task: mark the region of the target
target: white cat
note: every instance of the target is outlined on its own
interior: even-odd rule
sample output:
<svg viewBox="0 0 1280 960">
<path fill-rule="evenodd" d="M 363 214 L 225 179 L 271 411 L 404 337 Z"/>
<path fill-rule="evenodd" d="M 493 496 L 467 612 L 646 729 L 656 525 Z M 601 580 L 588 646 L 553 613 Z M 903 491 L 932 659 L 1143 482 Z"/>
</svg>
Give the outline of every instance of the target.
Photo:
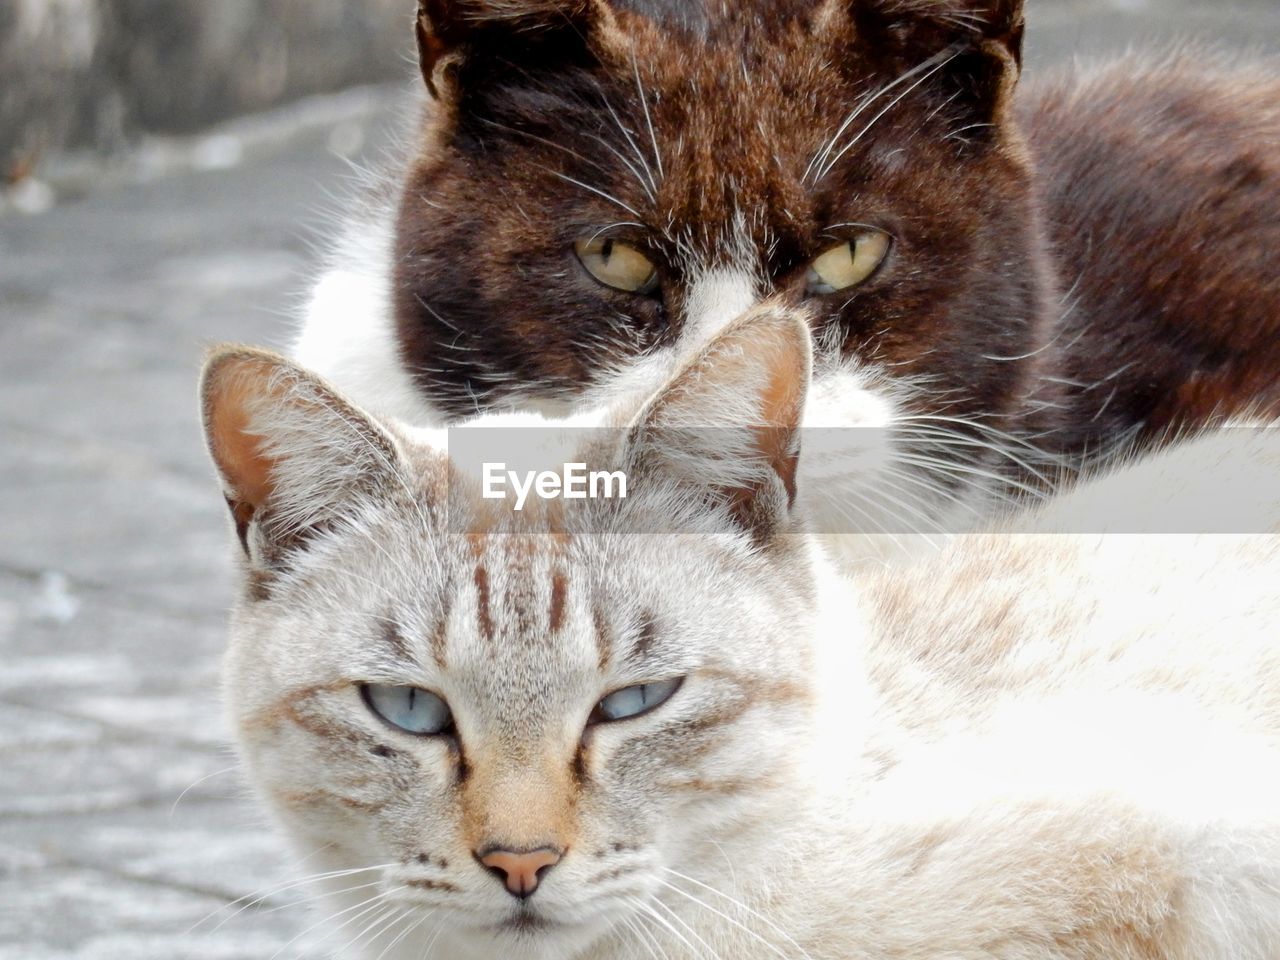
<svg viewBox="0 0 1280 960">
<path fill-rule="evenodd" d="M 208 437 L 243 545 L 244 592 L 234 613 L 224 692 L 250 779 L 324 888 L 336 949 L 371 960 L 699 960 L 978 960 L 1275 960 L 1280 951 L 1280 546 L 1275 534 L 1180 537 L 1018 534 L 971 535 L 912 569 L 844 578 L 807 534 L 795 494 L 796 438 L 809 385 L 810 342 L 803 322 L 767 306 L 729 325 L 630 420 L 587 443 L 585 461 L 619 456 L 633 480 L 626 500 L 510 509 L 475 498 L 475 483 L 425 434 L 363 413 L 315 376 L 270 353 L 228 347 L 208 362 L 202 390 Z M 1222 451 L 1220 436 L 1174 448 L 1132 469 L 1156 481 L 1149 494 L 1176 512 L 1187 469 L 1211 478 Z M 1239 434 L 1234 463 L 1274 477 L 1277 465 L 1262 434 Z M 1133 482 L 1124 470 L 1079 493 L 1084 499 Z M 1269 530 L 1280 528 L 1280 494 L 1259 498 Z"/>
</svg>

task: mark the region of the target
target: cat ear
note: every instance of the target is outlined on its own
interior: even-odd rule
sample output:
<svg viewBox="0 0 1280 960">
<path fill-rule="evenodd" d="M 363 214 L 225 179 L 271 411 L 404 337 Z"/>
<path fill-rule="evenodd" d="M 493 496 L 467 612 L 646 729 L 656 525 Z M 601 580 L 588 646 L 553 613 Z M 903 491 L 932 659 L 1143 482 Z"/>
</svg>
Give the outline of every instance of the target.
<svg viewBox="0 0 1280 960">
<path fill-rule="evenodd" d="M 393 485 L 402 485 L 399 449 L 391 436 L 317 377 L 274 353 L 247 347 L 231 346 L 217 349 L 206 362 L 201 381 L 201 401 L 207 446 L 219 473 L 242 546 L 251 559 L 271 559 L 304 542 L 309 535 L 359 513 L 360 507 Z M 262 547 L 263 558 L 255 555 L 254 543 Z"/>
<path fill-rule="evenodd" d="M 861 60 L 870 59 L 887 77 L 902 78 L 904 87 L 918 81 L 942 90 L 957 112 L 972 123 L 965 131 L 967 141 L 989 139 L 1007 111 L 1021 69 L 1024 26 L 1024 0 L 830 0 L 819 20 L 845 45 Z"/>
<path fill-rule="evenodd" d="M 800 427 L 810 378 L 811 346 L 807 322 L 799 313 L 766 302 L 738 318 L 696 355 L 635 417 L 628 433 L 630 457 L 642 481 L 646 474 L 693 492 L 716 508 L 725 510 L 730 521 L 762 545 L 784 526 L 795 500 Z"/>
<path fill-rule="evenodd" d="M 523 73 L 591 59 L 591 41 L 613 29 L 613 14 L 603 0 L 418 0 L 416 30 L 420 69 L 431 95 L 438 97 L 456 85 L 461 87 L 474 80 L 492 78 L 513 69 Z"/>
</svg>

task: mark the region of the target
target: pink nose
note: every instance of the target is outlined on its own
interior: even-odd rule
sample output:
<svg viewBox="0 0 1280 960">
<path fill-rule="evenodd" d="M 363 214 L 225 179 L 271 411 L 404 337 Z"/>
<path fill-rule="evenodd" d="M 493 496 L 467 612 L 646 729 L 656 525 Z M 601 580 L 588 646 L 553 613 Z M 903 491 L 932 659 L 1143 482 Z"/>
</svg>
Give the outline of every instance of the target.
<svg viewBox="0 0 1280 960">
<path fill-rule="evenodd" d="M 549 847 L 523 851 L 500 848 L 491 848 L 486 852 L 476 854 L 477 860 L 489 871 L 503 880 L 509 893 L 521 899 L 531 896 L 535 891 L 543 875 L 560 861 L 563 852 Z"/>
</svg>

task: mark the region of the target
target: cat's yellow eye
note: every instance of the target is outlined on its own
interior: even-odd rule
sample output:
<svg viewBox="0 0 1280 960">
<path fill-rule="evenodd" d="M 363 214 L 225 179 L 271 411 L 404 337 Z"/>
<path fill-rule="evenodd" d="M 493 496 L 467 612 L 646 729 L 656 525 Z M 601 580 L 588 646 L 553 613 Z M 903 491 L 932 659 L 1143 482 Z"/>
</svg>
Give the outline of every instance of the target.
<svg viewBox="0 0 1280 960">
<path fill-rule="evenodd" d="M 648 257 L 635 247 L 620 240 L 598 237 L 575 241 L 574 251 L 585 268 L 598 282 L 614 289 L 646 295 L 656 289 L 658 280 L 656 267 Z"/>
<path fill-rule="evenodd" d="M 841 243 L 827 250 L 812 261 L 806 276 L 808 293 L 826 294 L 844 290 L 864 282 L 873 274 L 883 261 L 889 249 L 890 239 L 885 232 L 866 228 L 852 240 Z"/>
</svg>

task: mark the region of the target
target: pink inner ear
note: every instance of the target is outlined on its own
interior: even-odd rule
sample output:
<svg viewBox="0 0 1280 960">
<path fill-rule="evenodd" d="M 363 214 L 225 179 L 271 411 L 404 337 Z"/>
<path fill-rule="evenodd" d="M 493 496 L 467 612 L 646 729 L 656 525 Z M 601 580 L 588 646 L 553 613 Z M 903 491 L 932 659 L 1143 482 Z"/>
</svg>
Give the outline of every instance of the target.
<svg viewBox="0 0 1280 960">
<path fill-rule="evenodd" d="M 250 432 L 248 407 L 263 391 L 269 372 L 266 365 L 258 361 L 239 358 L 225 363 L 229 369 L 219 370 L 207 401 L 210 444 L 213 456 L 239 504 L 247 505 L 250 513 L 261 506 L 275 489 L 271 477 L 276 462 L 262 451 L 262 438 Z"/>
<path fill-rule="evenodd" d="M 779 363 L 771 371 L 769 382 L 761 394 L 761 421 L 766 425 L 757 429 L 757 443 L 762 454 L 769 462 L 784 484 L 789 501 L 794 502 L 797 458 L 794 452 L 794 432 L 800 425 L 805 384 L 805 367 L 801 359 L 798 363 Z M 787 361 L 794 359 L 788 354 Z"/>
<path fill-rule="evenodd" d="M 772 427 L 793 428 L 798 426 L 805 387 L 805 367 L 802 358 L 793 355 L 790 344 L 780 344 L 779 349 L 785 351 L 784 362 L 776 363 L 769 372 L 769 381 L 760 394 L 762 422 Z"/>
</svg>

